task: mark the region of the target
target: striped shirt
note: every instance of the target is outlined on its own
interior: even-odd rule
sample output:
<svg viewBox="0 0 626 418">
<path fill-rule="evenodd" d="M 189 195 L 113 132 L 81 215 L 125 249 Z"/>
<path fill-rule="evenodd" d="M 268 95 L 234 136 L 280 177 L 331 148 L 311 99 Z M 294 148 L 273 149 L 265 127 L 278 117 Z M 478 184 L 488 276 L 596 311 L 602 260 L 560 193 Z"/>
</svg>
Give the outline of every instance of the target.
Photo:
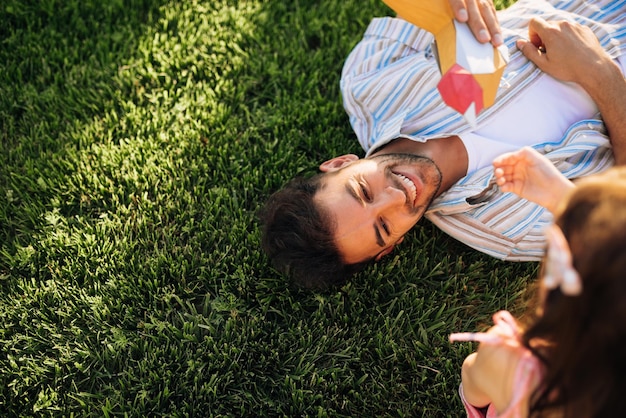
<svg viewBox="0 0 626 418">
<path fill-rule="evenodd" d="M 444 104 L 436 87 L 441 77 L 432 50 L 433 35 L 401 19 L 387 17 L 374 19 L 369 25 L 363 38 L 348 57 L 342 71 L 341 88 L 344 105 L 357 138 L 368 156 L 383 144 L 401 137 L 419 141 L 456 135 L 462 136 L 473 130 L 461 115 Z M 513 194 L 500 192 L 494 181 L 493 168 L 489 165 L 471 172 L 434 200 L 425 216 L 443 231 L 471 247 L 500 259 L 519 261 L 538 260 L 543 254 L 545 244 L 543 230 L 553 220 L 550 212 Z M 528 22 L 534 15 L 549 20 L 565 20 L 576 21 L 591 28 L 611 57 L 616 58 L 626 52 L 626 0 L 589 2 L 582 0 L 562 1 L 518 0 L 512 7 L 498 12 L 505 44 L 509 51 L 509 61 L 501 80 L 495 103 L 477 116 L 478 129 L 486 125 L 504 109 L 512 105 L 519 94 L 545 75 L 523 56 L 515 46 L 516 38 L 527 38 Z M 534 148 L 546 155 L 567 178 L 574 179 L 603 171 L 614 164 L 611 147 L 603 122 L 598 118 L 579 120 L 567 129 L 560 140 L 533 144 Z"/>
</svg>

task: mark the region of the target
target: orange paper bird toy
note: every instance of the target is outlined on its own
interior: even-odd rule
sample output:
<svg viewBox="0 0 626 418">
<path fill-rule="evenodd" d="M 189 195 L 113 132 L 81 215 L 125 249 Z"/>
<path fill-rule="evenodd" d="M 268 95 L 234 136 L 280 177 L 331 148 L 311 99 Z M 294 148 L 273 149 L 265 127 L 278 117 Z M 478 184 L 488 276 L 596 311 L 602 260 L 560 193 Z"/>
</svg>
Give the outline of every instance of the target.
<svg viewBox="0 0 626 418">
<path fill-rule="evenodd" d="M 483 45 L 475 39 L 467 24 L 456 21 L 452 9 L 447 0 L 382 0 L 402 18 L 415 25 L 432 33 L 435 38 L 435 51 L 442 77 L 438 85 L 438 89 L 445 103 L 463 115 L 472 126 L 476 126 L 476 118 L 482 109 L 490 106 L 494 103 L 501 76 L 508 61 L 508 50 L 503 46 L 496 48 L 488 43 Z"/>
</svg>

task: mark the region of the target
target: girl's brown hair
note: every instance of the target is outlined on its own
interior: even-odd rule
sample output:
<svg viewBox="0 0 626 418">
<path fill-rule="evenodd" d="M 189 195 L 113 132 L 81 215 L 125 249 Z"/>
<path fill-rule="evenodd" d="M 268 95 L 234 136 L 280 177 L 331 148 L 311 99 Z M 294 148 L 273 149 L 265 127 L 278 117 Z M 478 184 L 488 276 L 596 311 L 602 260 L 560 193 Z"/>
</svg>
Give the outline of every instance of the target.
<svg viewBox="0 0 626 418">
<path fill-rule="evenodd" d="M 547 293 L 542 314 L 524 334 L 524 344 L 545 363 L 545 374 L 543 382 L 532 398 L 529 416 L 544 416 L 551 411 L 561 411 L 565 417 L 605 417 L 626 416 L 626 167 L 611 169 L 603 174 L 581 180 L 557 214 L 555 222 L 562 229 L 571 249 L 574 267 L 580 275 L 583 289 L 581 295 L 565 296 L 558 288 Z"/>
</svg>

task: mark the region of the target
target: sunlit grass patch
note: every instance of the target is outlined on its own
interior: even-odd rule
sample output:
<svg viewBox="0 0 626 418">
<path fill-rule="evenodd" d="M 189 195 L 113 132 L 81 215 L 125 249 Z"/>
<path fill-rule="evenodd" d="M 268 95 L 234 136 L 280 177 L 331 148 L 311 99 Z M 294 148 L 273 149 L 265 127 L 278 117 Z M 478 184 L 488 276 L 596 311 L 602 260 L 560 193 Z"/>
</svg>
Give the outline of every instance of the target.
<svg viewBox="0 0 626 418">
<path fill-rule="evenodd" d="M 523 290 L 534 280 L 535 265 L 498 262 L 462 246 L 423 220 L 391 258 L 367 269 L 341 288 L 314 294 L 295 289 L 272 269 L 260 249 L 256 212 L 267 196 L 295 173 L 313 173 L 320 161 L 334 154 L 360 151 L 341 106 L 338 84 L 343 61 L 373 16 L 389 12 L 381 1 L 147 1 L 10 1 L 0 6 L 0 341 L 0 416 L 463 416 L 456 392 L 462 358 L 471 351 L 470 344 L 449 345 L 449 332 L 484 327 L 493 311 L 502 308 L 520 311 Z"/>
</svg>

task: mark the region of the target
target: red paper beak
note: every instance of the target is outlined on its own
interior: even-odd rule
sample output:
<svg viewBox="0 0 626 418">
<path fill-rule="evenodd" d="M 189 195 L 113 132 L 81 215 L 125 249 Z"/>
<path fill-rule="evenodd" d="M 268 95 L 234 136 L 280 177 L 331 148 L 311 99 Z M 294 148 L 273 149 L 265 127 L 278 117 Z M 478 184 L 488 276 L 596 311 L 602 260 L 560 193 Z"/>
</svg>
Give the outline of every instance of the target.
<svg viewBox="0 0 626 418">
<path fill-rule="evenodd" d="M 482 88 L 470 72 L 459 65 L 455 64 L 444 74 L 437 87 L 445 103 L 460 113 L 465 115 L 472 104 L 476 107 L 474 109 L 476 116 L 483 108 L 483 92 Z"/>
</svg>

